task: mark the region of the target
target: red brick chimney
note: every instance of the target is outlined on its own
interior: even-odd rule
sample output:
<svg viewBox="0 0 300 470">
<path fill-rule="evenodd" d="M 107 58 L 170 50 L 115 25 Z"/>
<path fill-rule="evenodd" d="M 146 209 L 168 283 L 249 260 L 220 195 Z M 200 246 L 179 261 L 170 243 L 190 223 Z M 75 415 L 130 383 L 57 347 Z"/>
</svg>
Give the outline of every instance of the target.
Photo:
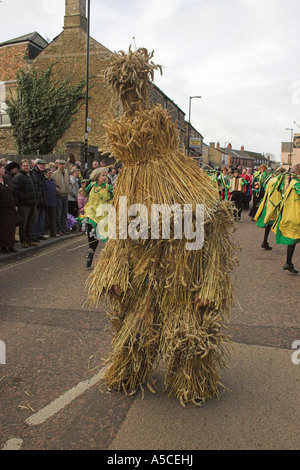
<svg viewBox="0 0 300 470">
<path fill-rule="evenodd" d="M 232 146 L 231 143 L 228 143 L 227 148 L 231 150 Z"/>
<path fill-rule="evenodd" d="M 87 28 L 86 5 L 86 0 L 65 0 L 65 10 L 64 25 L 64 29 L 77 28 L 81 28 L 87 32 Z"/>
<path fill-rule="evenodd" d="M 241 150 L 243 153 L 244 149 L 244 146 L 241 146 Z"/>
<path fill-rule="evenodd" d="M 217 149 L 221 148 L 220 147 L 220 142 L 217 142 Z"/>
</svg>

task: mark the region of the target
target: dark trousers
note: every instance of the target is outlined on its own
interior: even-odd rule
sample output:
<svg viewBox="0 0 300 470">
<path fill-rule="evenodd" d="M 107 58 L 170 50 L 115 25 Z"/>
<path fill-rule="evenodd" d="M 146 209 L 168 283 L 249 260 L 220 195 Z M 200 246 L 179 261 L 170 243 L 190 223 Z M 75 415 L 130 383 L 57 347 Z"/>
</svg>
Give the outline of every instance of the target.
<svg viewBox="0 0 300 470">
<path fill-rule="evenodd" d="M 268 243 L 268 239 L 272 226 L 273 225 L 268 225 L 270 224 L 266 225 L 265 230 L 263 243 L 266 244 Z"/>
<path fill-rule="evenodd" d="M 46 219 L 45 228 L 50 231 L 50 235 L 51 237 L 55 237 L 56 235 L 56 226 L 57 228 L 56 219 L 56 207 L 47 207 L 46 210 Z"/>
<path fill-rule="evenodd" d="M 243 194 L 243 209 L 245 210 L 249 210 L 249 204 L 251 199 L 251 195 L 245 196 L 247 195 Z"/>
<path fill-rule="evenodd" d="M 44 231 L 45 219 L 45 209 L 39 210 L 41 209 L 37 209 L 36 212 L 35 218 L 35 222 L 33 228 L 33 239 L 38 239 L 43 236 Z"/>
<path fill-rule="evenodd" d="M 19 212 L 23 220 L 19 228 L 20 242 L 23 243 L 27 243 L 32 241 L 33 237 L 33 236 L 32 232 L 35 221 L 36 207 L 24 206 L 19 206 Z"/>
<path fill-rule="evenodd" d="M 243 192 L 239 191 L 233 191 L 232 194 L 231 199 L 235 206 L 236 210 L 236 215 L 235 213 L 236 218 L 241 218 L 242 207 L 243 201 Z"/>
<path fill-rule="evenodd" d="M 89 224 L 87 224 L 87 233 L 88 237 L 89 247 L 91 249 L 95 252 L 99 242 L 99 240 L 90 235 L 91 230 L 92 232 L 93 226 Z"/>
<path fill-rule="evenodd" d="M 253 193 L 252 206 L 250 210 L 249 215 L 249 217 L 250 215 L 253 219 L 255 215 L 258 207 L 259 199 L 257 196 L 257 193 L 254 191 Z"/>
<path fill-rule="evenodd" d="M 69 214 L 71 214 L 74 218 L 78 217 L 78 205 L 77 201 L 68 201 L 68 210 Z"/>
<path fill-rule="evenodd" d="M 68 210 L 68 197 L 66 196 L 61 196 L 57 195 L 57 208 L 56 213 L 57 227 L 57 231 L 60 232 L 65 232 L 66 230 L 66 226 Z"/>
<path fill-rule="evenodd" d="M 252 218 L 254 218 L 258 208 L 260 202 L 264 196 L 264 192 L 265 192 L 263 188 L 262 187 L 258 195 L 256 191 L 253 191 L 253 203 L 251 208 L 249 214 Z"/>
<path fill-rule="evenodd" d="M 292 263 L 292 260 L 294 253 L 296 245 L 296 244 L 292 245 L 288 245 L 287 248 L 287 259 L 286 263 L 289 265 L 293 264 Z"/>
</svg>

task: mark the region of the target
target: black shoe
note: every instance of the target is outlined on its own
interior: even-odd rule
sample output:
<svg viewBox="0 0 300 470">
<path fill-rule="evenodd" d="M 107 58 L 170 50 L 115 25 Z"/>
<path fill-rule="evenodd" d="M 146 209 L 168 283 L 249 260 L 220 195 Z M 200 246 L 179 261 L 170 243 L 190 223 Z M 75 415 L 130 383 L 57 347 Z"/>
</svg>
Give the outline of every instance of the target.
<svg viewBox="0 0 300 470">
<path fill-rule="evenodd" d="M 290 272 L 294 274 L 297 274 L 299 271 L 295 269 L 294 270 L 294 265 L 292 264 L 285 264 L 283 267 L 284 270 L 288 270 Z"/>
<path fill-rule="evenodd" d="M 262 243 L 261 246 L 263 248 L 266 250 L 272 250 L 272 247 L 269 246 L 269 243 Z"/>
<path fill-rule="evenodd" d="M 92 264 L 94 253 L 94 251 L 90 248 L 87 253 L 86 256 L 87 260 L 86 261 L 86 265 L 85 263 L 86 268 L 90 268 Z"/>
<path fill-rule="evenodd" d="M 13 247 L 9 247 L 10 252 L 14 253 L 18 253 L 18 251 Z"/>
<path fill-rule="evenodd" d="M 32 242 L 36 243 L 40 243 L 40 240 L 35 238 L 31 240 L 33 241 Z"/>
</svg>

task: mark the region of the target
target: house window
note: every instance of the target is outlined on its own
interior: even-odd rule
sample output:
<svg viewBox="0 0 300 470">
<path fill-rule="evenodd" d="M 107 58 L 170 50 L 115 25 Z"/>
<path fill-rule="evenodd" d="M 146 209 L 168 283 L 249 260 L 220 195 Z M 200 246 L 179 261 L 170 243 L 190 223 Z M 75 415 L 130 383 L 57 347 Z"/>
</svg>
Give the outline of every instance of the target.
<svg viewBox="0 0 300 470">
<path fill-rule="evenodd" d="M 8 114 L 7 113 L 7 106 L 5 102 L 0 102 L 0 126 L 10 126 L 11 124 L 10 118 Z"/>
<path fill-rule="evenodd" d="M 6 83 L 2 81 L 0 81 L 0 126 L 10 126 L 11 124 L 9 116 L 7 113 L 6 91 Z"/>
</svg>

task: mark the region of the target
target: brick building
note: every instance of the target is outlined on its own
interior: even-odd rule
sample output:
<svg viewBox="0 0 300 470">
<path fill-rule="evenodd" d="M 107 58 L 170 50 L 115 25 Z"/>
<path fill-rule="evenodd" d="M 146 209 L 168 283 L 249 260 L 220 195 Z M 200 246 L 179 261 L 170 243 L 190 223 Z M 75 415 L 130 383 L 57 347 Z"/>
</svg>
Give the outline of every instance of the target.
<svg viewBox="0 0 300 470">
<path fill-rule="evenodd" d="M 5 83 L 7 97 L 8 88 L 14 86 L 17 70 L 34 68 L 37 72 L 46 70 L 51 64 L 55 64 L 52 72 L 55 79 L 64 79 L 69 78 L 71 84 L 76 84 L 86 77 L 87 35 L 86 0 L 65 0 L 64 30 L 49 44 L 39 35 L 35 33 L 0 44 L 0 64 L 6 64 L 0 67 L 0 80 Z M 88 136 L 89 151 L 88 156 L 88 162 L 105 154 L 104 129 L 102 124 L 108 113 L 120 114 L 121 110 L 119 102 L 113 101 L 110 90 L 104 80 L 103 71 L 108 65 L 112 56 L 112 52 L 94 39 L 90 37 L 89 63 L 89 117 L 91 121 L 91 130 Z M 64 153 L 68 154 L 73 153 L 76 159 L 84 161 L 85 119 L 85 105 L 84 102 L 74 117 L 74 121 L 58 142 L 55 152 L 59 154 Z M 186 139 L 186 132 L 185 113 L 155 85 L 150 83 L 149 99 L 152 104 L 161 103 L 164 109 L 168 110 L 174 122 L 177 122 L 180 133 L 180 140 L 183 145 Z M 2 126 L 0 120 L 0 154 L 16 153 L 12 131 L 3 104 L 2 109 Z"/>
<path fill-rule="evenodd" d="M 288 168 L 292 167 L 296 164 L 300 163 L 300 134 L 294 134 L 292 142 L 282 142 L 281 147 L 281 164 Z"/>
<path fill-rule="evenodd" d="M 16 153 L 9 117 L 6 112 L 6 101 L 14 90 L 16 82 L 16 74 L 21 69 L 26 69 L 32 62 L 48 44 L 37 32 L 35 32 L 10 40 L 0 44 L 0 153 Z"/>
<path fill-rule="evenodd" d="M 186 142 L 187 154 L 191 157 L 199 164 L 204 161 L 203 160 L 203 137 L 199 132 L 197 129 L 187 122 L 185 122 L 186 130 Z"/>
<path fill-rule="evenodd" d="M 244 167 L 248 167 L 253 168 L 255 164 L 255 160 L 253 156 L 247 151 L 246 152 L 243 146 L 238 150 L 232 149 L 231 143 L 228 143 L 227 147 L 221 147 L 219 141 L 215 146 L 215 142 L 211 142 L 208 149 L 208 162 L 214 166 L 235 166 L 240 165 Z"/>
</svg>

